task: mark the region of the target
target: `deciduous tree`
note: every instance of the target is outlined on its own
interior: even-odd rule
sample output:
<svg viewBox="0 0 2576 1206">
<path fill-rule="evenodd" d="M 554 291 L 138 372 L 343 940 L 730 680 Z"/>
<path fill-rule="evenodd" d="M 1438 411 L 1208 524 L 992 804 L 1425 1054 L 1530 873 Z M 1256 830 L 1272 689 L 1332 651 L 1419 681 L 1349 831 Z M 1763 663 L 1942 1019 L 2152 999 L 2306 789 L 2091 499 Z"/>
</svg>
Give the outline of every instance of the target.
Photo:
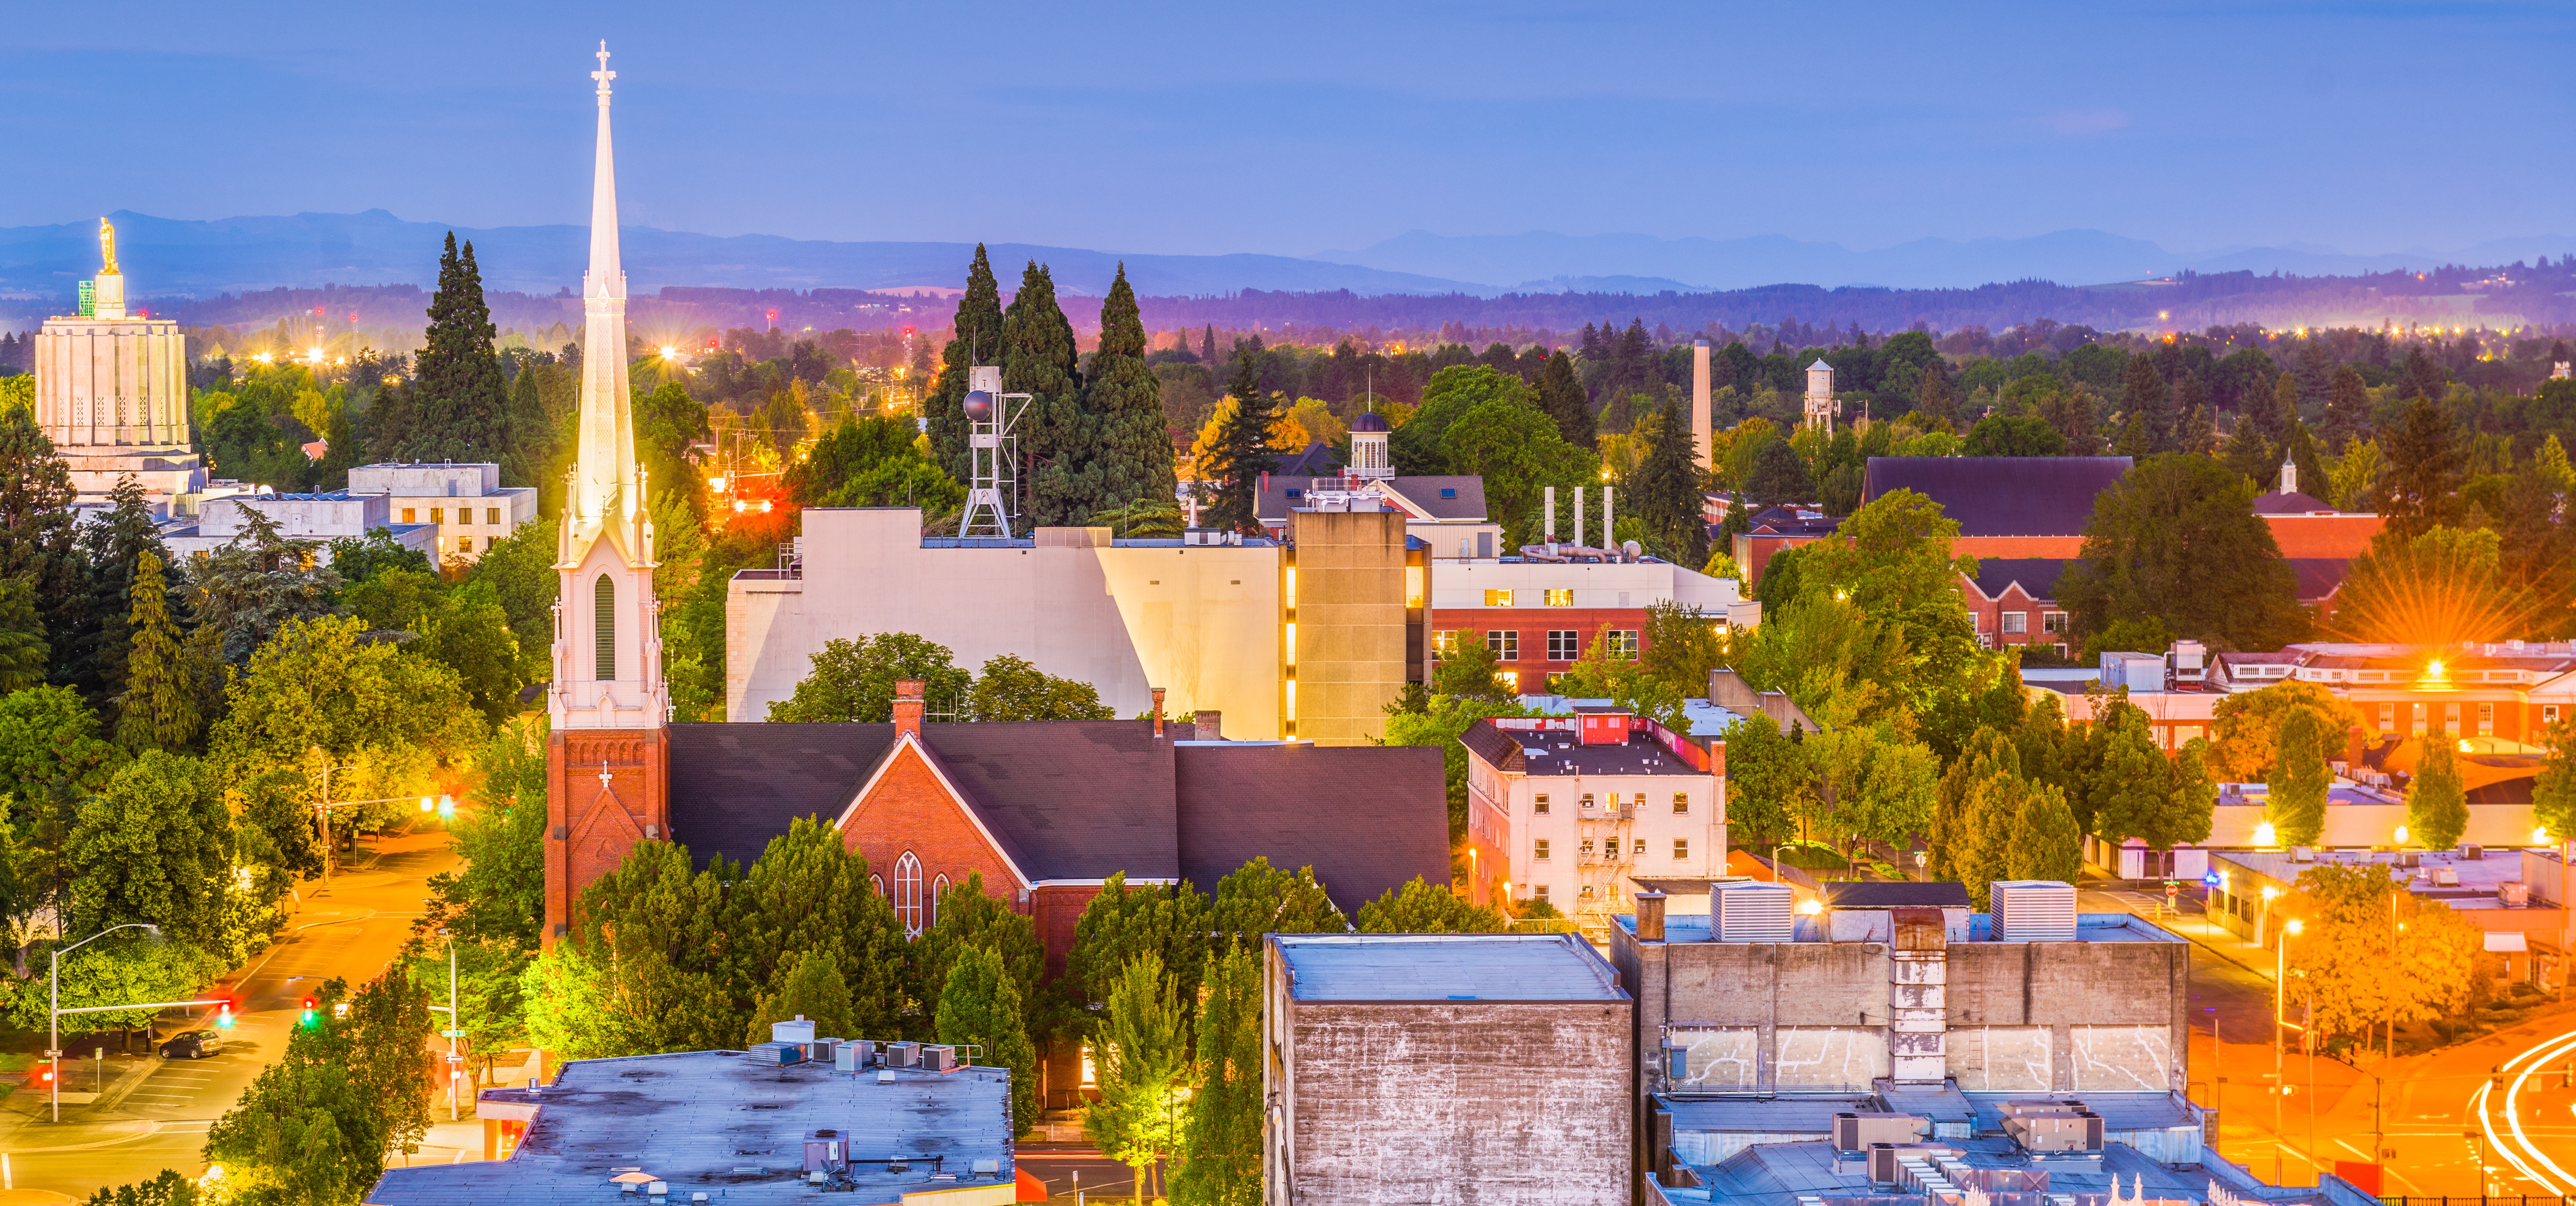
<svg viewBox="0 0 2576 1206">
<path fill-rule="evenodd" d="M 2452 735 L 2446 729 L 2436 728 L 2421 739 L 2421 752 L 2407 799 L 2407 826 L 2414 841 L 2433 851 L 2455 848 L 2467 825 L 2469 817 Z"/>
<path fill-rule="evenodd" d="M 1043 1109 L 1038 1092 L 1036 1049 L 1025 1027 L 1020 982 L 1006 966 L 1000 953 L 989 947 L 973 946 L 963 949 L 947 976 L 935 1012 L 937 1035 L 941 1043 L 976 1046 L 984 1063 L 1010 1069 L 1012 1115 L 1016 1131 L 1034 1127 Z"/>
<path fill-rule="evenodd" d="M 1180 1206 L 1259 1206 L 1262 1187 L 1264 1073 L 1261 1060 L 1262 952 L 1246 947 L 1211 954 L 1204 978 L 1207 993 L 1196 1028 L 1196 1059 L 1199 1082 L 1190 1099 L 1183 1127 L 1179 1164 L 1172 1177 L 1171 1200 Z"/>
<path fill-rule="evenodd" d="M 2204 458 L 2177 454 L 2150 458 L 2096 498 L 2080 560 L 2060 578 L 2059 597 L 2069 607 L 2077 633 L 2094 633 L 2120 621 L 2155 616 L 2176 636 L 2201 640 L 2220 650 L 2277 648 L 2306 634 L 2307 620 L 2297 601 L 2296 576 L 2282 558 L 2269 527 L 2252 512 L 2252 485 Z"/>
<path fill-rule="evenodd" d="M 896 682 L 909 678 L 926 682 L 928 699 L 962 705 L 974 680 L 969 673 L 952 665 L 953 654 L 945 647 L 910 633 L 882 633 L 853 639 L 835 638 L 812 657 L 812 669 L 788 700 L 771 704 L 766 718 L 772 722 L 840 722 L 885 723 L 891 720 Z"/>
<path fill-rule="evenodd" d="M 2318 709 L 2296 707 L 2288 709 L 2281 720 L 2275 764 L 2267 781 L 2269 790 L 2267 817 L 2273 824 L 2278 845 L 2313 846 L 2322 833 L 2332 776 L 2327 765 L 2326 741 L 2330 735 L 2323 715 Z"/>
<path fill-rule="evenodd" d="M 1178 1140 L 1190 1055 L 1188 1024 L 1179 1002 L 1179 986 L 1158 954 L 1144 950 L 1123 965 L 1110 985 L 1095 1057 L 1100 1098 L 1085 1111 L 1084 1132 L 1106 1154 L 1134 1170 L 1135 1200 L 1142 1206 L 1146 1173 Z"/>
<path fill-rule="evenodd" d="M 1500 911 L 1490 906 L 1475 905 L 1443 885 L 1433 886 L 1418 876 L 1398 888 L 1390 888 L 1378 898 L 1360 906 L 1356 927 L 1362 933 L 1489 933 L 1502 931 L 1506 924 Z"/>
</svg>

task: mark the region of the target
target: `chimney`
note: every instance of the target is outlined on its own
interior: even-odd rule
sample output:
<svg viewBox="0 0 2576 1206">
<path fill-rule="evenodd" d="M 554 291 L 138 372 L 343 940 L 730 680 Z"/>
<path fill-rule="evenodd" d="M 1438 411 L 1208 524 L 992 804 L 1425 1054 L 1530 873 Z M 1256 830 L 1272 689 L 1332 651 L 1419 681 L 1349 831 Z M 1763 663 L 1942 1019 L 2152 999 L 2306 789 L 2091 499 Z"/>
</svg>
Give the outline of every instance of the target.
<svg viewBox="0 0 2576 1206">
<path fill-rule="evenodd" d="M 1151 688 L 1152 705 L 1153 734 L 1156 739 L 1164 738 L 1164 714 L 1166 690 L 1161 687 Z"/>
<path fill-rule="evenodd" d="M 1665 915 L 1666 895 L 1659 891 L 1637 891 L 1635 898 L 1637 906 L 1636 931 L 1639 940 L 1645 942 L 1661 942 L 1665 940 Z"/>
<path fill-rule="evenodd" d="M 1212 709 L 1199 709 L 1193 716 L 1197 739 L 1202 740 L 1224 740 L 1221 730 L 1221 711 Z"/>
<path fill-rule="evenodd" d="M 1551 545 L 1555 544 L 1555 487 L 1546 485 L 1543 489 L 1543 500 L 1544 516 L 1543 525 L 1545 542 Z"/>
<path fill-rule="evenodd" d="M 1613 487 L 1605 485 L 1601 487 L 1603 522 L 1603 548 L 1616 551 L 1619 547 L 1615 536 L 1613 518 Z"/>
<path fill-rule="evenodd" d="M 925 697 L 926 681 L 917 679 L 903 679 L 896 682 L 896 693 L 892 708 L 892 718 L 899 736 L 908 734 L 918 738 L 921 733 L 926 707 Z"/>
<path fill-rule="evenodd" d="M 1693 356 L 1692 429 L 1695 443 L 1694 460 L 1704 472 L 1712 467 L 1713 433 L 1711 406 L 1711 341 L 1705 338 L 1694 340 Z"/>
</svg>

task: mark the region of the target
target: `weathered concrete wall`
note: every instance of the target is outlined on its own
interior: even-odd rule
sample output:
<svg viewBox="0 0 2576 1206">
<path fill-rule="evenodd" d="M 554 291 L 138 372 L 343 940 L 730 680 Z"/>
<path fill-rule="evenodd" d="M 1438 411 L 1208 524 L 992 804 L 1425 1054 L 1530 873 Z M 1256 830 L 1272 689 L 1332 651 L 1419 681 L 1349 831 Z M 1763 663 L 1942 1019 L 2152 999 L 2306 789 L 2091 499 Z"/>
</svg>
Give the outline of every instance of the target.
<svg viewBox="0 0 2576 1206">
<path fill-rule="evenodd" d="M 1274 991 L 1273 1004 L 1286 1000 L 1287 1025 L 1274 1028 L 1273 1069 L 1284 1067 L 1291 1091 L 1282 1095 L 1292 1141 L 1273 1147 L 1274 1171 L 1283 1155 L 1298 1206 L 1452 1204 L 1554 1206 L 1625 1206 L 1631 1196 L 1634 1101 L 1630 1092 L 1632 1007 L 1629 1002 L 1503 1003 L 1361 1003 L 1294 1001 Z M 1273 1182 L 1270 1201 L 1287 1201 Z"/>
<path fill-rule="evenodd" d="M 2054 1085 L 2053 1031 L 2043 1026 L 1980 1026 L 1953 1027 L 1947 1034 L 1946 1070 L 1962 1091 L 2019 1092 L 2047 1093 Z"/>
</svg>

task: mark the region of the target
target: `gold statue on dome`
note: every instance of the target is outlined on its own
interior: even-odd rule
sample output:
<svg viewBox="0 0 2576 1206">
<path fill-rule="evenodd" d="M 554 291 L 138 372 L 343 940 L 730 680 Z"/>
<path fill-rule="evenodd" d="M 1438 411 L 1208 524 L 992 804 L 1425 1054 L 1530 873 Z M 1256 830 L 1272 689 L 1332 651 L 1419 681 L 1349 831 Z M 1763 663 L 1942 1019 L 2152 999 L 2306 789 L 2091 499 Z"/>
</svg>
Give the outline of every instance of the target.
<svg viewBox="0 0 2576 1206">
<path fill-rule="evenodd" d="M 120 275 L 116 255 L 114 227 L 106 218 L 102 217 L 99 222 L 99 237 L 103 260 L 102 275 Z"/>
</svg>

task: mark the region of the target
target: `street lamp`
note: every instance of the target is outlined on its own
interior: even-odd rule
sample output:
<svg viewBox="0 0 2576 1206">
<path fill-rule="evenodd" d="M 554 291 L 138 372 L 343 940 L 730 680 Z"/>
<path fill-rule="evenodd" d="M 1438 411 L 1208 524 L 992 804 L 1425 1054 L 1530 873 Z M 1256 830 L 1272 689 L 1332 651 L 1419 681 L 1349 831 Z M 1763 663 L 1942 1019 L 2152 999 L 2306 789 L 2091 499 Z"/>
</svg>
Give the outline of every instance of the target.
<svg viewBox="0 0 2576 1206">
<path fill-rule="evenodd" d="M 47 1058 L 51 1063 L 53 1075 L 49 1079 L 50 1104 L 53 1122 L 59 1122 L 60 1051 L 59 1046 L 59 959 L 64 952 L 75 950 L 108 934 L 127 928 L 141 928 L 157 935 L 160 931 L 157 925 L 150 923 L 127 923 L 104 930 L 68 947 L 58 947 L 49 954 L 49 1039 Z"/>
<path fill-rule="evenodd" d="M 2407 844 L 2409 837 L 2409 830 L 2407 826 L 2401 823 L 2396 826 L 2393 831 L 2393 837 L 2396 847 L 2401 849 Z"/>
<path fill-rule="evenodd" d="M 2282 1031 L 2285 1025 L 2286 953 L 2290 938 L 2300 935 L 2304 926 L 2298 918 L 2292 918 L 2285 923 L 2276 953 L 2275 998 L 2275 1127 L 2276 1157 L 2275 1184 L 2279 1183 L 2281 1176 L 2283 1133 L 2282 1119 L 2283 1103 L 2289 1088 L 2285 1073 Z M 2316 1105 L 2310 1102 L 2311 1111 Z"/>
</svg>

